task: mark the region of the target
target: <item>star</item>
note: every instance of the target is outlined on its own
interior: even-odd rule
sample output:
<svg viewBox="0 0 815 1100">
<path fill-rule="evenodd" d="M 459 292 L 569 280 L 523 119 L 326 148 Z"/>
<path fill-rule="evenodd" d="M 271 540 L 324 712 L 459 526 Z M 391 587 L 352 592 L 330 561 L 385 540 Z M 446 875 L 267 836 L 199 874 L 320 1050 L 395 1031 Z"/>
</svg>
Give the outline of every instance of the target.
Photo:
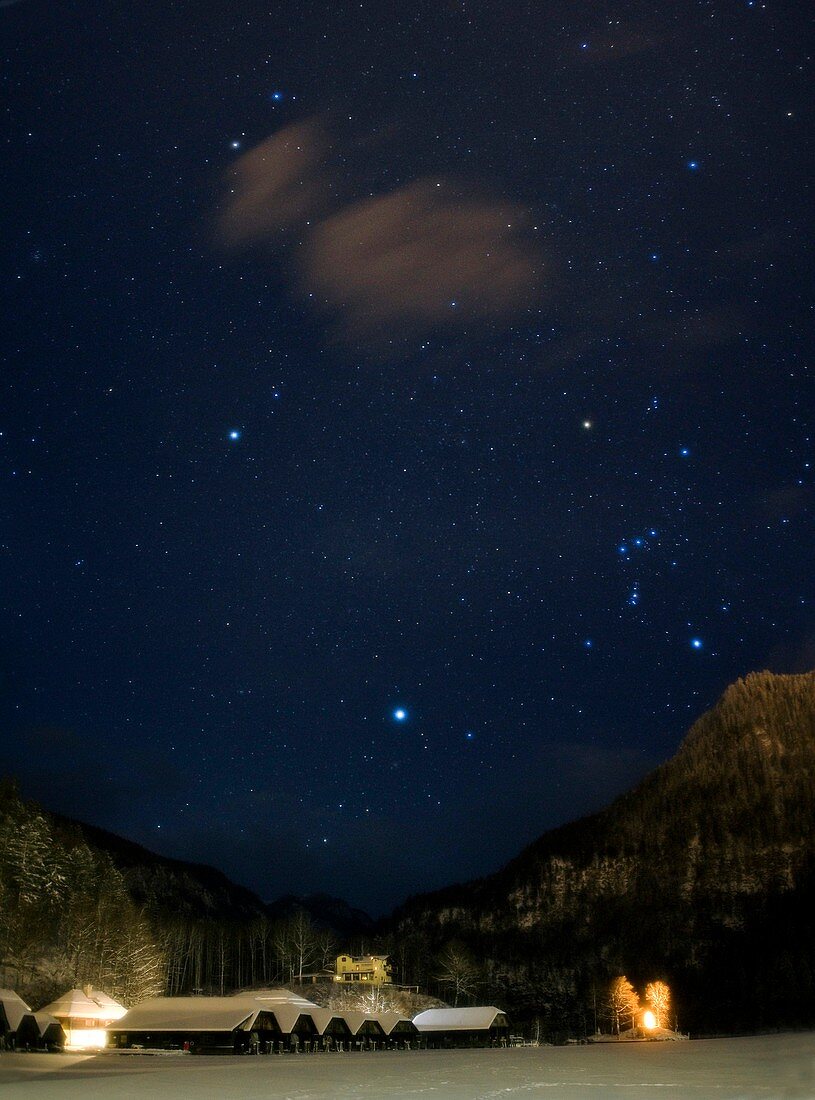
<svg viewBox="0 0 815 1100">
<path fill-rule="evenodd" d="M 282 92 L 277 90 L 270 93 L 269 97 L 271 101 L 276 102 L 281 102 L 284 97 Z"/>
<path fill-rule="evenodd" d="M 236 441 L 240 440 L 241 436 L 241 431 L 237 429 L 231 429 L 228 434 L 228 438 L 232 441 Z"/>
<path fill-rule="evenodd" d="M 404 708 L 398 707 L 393 712 L 393 718 L 398 722 L 404 722 L 407 717 L 407 713 Z"/>
<path fill-rule="evenodd" d="M 591 420 L 586 419 L 582 422 L 582 426 L 584 430 L 589 430 L 594 426 Z"/>
<path fill-rule="evenodd" d="M 692 638 L 690 643 L 691 647 L 697 650 L 701 650 L 703 647 L 703 640 L 697 637 Z"/>
<path fill-rule="evenodd" d="M 699 161 L 693 159 L 686 162 L 686 166 L 688 170 L 693 171 L 698 170 L 700 166 Z"/>
</svg>

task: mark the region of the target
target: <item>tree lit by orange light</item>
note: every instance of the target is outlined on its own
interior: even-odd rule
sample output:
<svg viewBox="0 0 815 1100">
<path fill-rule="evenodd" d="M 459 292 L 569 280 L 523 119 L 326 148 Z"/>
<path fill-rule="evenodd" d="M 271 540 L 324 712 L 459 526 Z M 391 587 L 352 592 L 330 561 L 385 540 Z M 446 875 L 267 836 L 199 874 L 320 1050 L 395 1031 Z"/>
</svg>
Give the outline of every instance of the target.
<svg viewBox="0 0 815 1100">
<path fill-rule="evenodd" d="M 660 980 L 647 985 L 645 992 L 645 1000 L 654 1018 L 656 1027 L 665 1027 L 669 1018 L 671 1000 L 670 987 Z"/>
<path fill-rule="evenodd" d="M 609 988 L 606 1005 L 606 1009 L 615 1033 L 619 1036 L 621 1024 L 627 1019 L 632 1030 L 640 1009 L 638 997 L 628 978 L 622 975 L 614 979 Z"/>
</svg>

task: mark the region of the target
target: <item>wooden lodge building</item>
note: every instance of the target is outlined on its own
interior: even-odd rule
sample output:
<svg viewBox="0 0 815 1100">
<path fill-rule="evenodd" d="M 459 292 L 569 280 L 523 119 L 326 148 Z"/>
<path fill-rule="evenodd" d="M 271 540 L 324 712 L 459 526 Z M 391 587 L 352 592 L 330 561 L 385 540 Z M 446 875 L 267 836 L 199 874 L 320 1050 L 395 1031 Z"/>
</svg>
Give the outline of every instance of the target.
<svg viewBox="0 0 815 1100">
<path fill-rule="evenodd" d="M 270 1053 L 410 1047 L 438 1048 L 504 1045 L 509 1037 L 507 1016 L 497 1007 L 431 1009 L 419 1014 L 412 1020 L 396 1012 L 371 1013 L 323 1008 L 286 989 L 270 989 L 219 997 L 157 997 L 135 1006 L 122 1019 L 108 1028 L 109 1046 L 121 1049 L 176 1049 L 199 1053 Z"/>
<path fill-rule="evenodd" d="M 316 1037 L 318 1028 L 309 1010 L 316 1007 L 284 989 L 229 996 L 157 997 L 138 1004 L 108 1030 L 110 1047 L 121 1048 L 182 1049 L 197 1053 L 240 1053 L 258 1050 L 298 1049 Z"/>
<path fill-rule="evenodd" d="M 271 989 L 220 997 L 157 997 L 135 1006 L 119 1021 L 108 1028 L 109 1046 L 121 1049 L 179 1049 L 197 1053 L 271 1053 L 399 1046 L 418 1040 L 418 1033 L 411 1020 L 396 1013 L 367 1014 L 360 1012 L 339 1012 L 318 1006 L 285 989 Z"/>
<path fill-rule="evenodd" d="M 121 1018 L 127 1011 L 123 1005 L 102 991 L 87 986 L 83 989 L 70 989 L 42 1010 L 58 1021 L 64 1032 L 64 1045 L 70 1049 L 103 1049 L 108 1042 L 107 1027 Z"/>
<path fill-rule="evenodd" d="M 413 1021 L 425 1046 L 430 1048 L 441 1047 L 467 1047 L 505 1045 L 509 1036 L 509 1023 L 505 1013 L 493 1006 L 430 1009 L 419 1013 Z"/>
<path fill-rule="evenodd" d="M 329 1009 L 315 1004 L 286 989 L 266 989 L 221 996 L 154 997 L 139 1004 L 114 1021 L 109 1018 L 120 1006 L 103 994 L 95 994 L 97 1015 L 90 1008 L 91 991 L 72 990 L 48 1007 L 57 1011 L 33 1013 L 14 991 L 0 989 L 0 1049 L 61 1049 L 72 1044 L 76 1047 L 103 1046 L 121 1049 L 183 1050 L 192 1053 L 266 1053 L 334 1051 L 409 1048 L 441 1048 L 503 1045 L 508 1040 L 509 1026 L 505 1013 L 494 1007 L 430 1009 L 418 1014 L 413 1020 L 396 1011 L 369 1012 Z"/>
</svg>

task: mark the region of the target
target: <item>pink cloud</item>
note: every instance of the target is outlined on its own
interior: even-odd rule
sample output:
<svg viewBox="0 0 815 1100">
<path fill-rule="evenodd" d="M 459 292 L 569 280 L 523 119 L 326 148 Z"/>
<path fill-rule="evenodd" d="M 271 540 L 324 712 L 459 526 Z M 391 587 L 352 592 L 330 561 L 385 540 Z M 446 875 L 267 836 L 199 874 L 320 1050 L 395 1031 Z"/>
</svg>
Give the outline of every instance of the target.
<svg viewBox="0 0 815 1100">
<path fill-rule="evenodd" d="M 466 199 L 457 196 L 450 185 L 421 179 L 391 193 L 351 204 L 317 224 L 303 243 L 299 256 L 301 289 L 312 294 L 336 316 L 343 331 L 360 336 L 395 324 L 408 329 L 497 320 L 522 312 L 536 301 L 542 263 L 525 230 L 523 211 L 489 198 Z"/>
<path fill-rule="evenodd" d="M 305 229 L 307 221 L 322 209 L 327 197 L 328 187 L 324 169 L 324 158 L 329 143 L 319 120 L 309 120 L 281 130 L 239 158 L 228 174 L 225 192 L 217 223 L 217 235 L 223 246 L 235 249 L 257 244 L 276 245 L 288 231 Z"/>
</svg>

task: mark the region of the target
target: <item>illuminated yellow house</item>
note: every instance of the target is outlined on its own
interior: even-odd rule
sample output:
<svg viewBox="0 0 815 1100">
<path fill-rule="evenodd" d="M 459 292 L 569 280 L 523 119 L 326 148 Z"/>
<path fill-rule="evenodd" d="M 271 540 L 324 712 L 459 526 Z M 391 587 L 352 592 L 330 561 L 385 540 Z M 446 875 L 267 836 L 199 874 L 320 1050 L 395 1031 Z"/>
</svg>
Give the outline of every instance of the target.
<svg viewBox="0 0 815 1100">
<path fill-rule="evenodd" d="M 391 968 L 387 955 L 367 955 L 359 956 L 339 955 L 336 960 L 336 973 L 333 981 L 342 983 L 361 982 L 377 985 L 392 983 Z"/>
</svg>

